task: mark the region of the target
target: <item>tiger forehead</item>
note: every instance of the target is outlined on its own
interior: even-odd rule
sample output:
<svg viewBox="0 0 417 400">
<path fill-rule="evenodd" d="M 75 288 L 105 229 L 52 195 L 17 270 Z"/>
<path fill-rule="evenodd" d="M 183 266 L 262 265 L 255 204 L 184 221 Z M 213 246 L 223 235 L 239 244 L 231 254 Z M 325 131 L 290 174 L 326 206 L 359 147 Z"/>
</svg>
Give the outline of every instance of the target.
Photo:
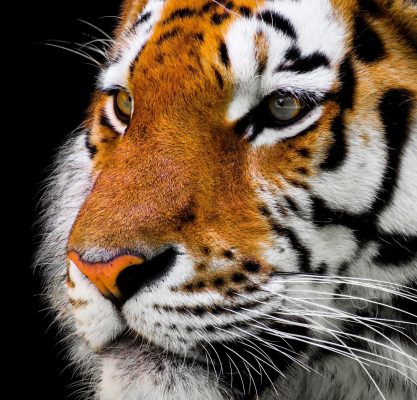
<svg viewBox="0 0 417 400">
<path fill-rule="evenodd" d="M 176 79 L 179 75 L 188 76 L 197 79 L 198 75 L 212 76 L 220 82 L 220 72 L 213 70 L 213 63 L 224 60 L 225 51 L 222 47 L 223 38 L 231 22 L 241 17 L 250 16 L 264 2 L 257 0 L 215 1 L 209 0 L 198 1 L 185 0 L 150 0 L 146 2 L 139 2 L 136 8 L 136 16 L 130 11 L 128 19 L 124 19 L 123 28 L 119 28 L 117 38 L 108 67 L 101 76 L 101 87 L 106 88 L 113 86 L 128 86 L 139 77 L 135 75 L 140 71 L 150 78 L 149 74 L 157 70 L 165 73 L 174 72 Z"/>
<path fill-rule="evenodd" d="M 313 5 L 308 1 L 300 0 L 300 2 L 284 1 L 276 2 L 252 0 L 218 1 L 150 0 L 138 8 L 137 15 L 126 22 L 122 34 L 118 35 L 109 65 L 101 77 L 101 85 L 104 89 L 114 86 L 129 87 L 134 93 L 140 85 L 140 93 L 144 92 L 143 84 L 153 91 L 166 84 L 184 93 L 184 89 L 193 88 L 205 89 L 208 82 L 214 83 L 222 89 L 225 84 L 229 87 L 249 81 L 249 86 L 259 86 L 260 81 L 252 81 L 265 73 L 272 75 L 278 72 L 269 69 L 285 61 L 286 54 L 299 54 L 300 61 L 319 63 L 318 67 L 338 63 L 343 52 L 344 31 L 339 25 L 340 19 L 333 12 L 336 6 L 329 0 L 318 0 Z M 299 82 L 286 76 L 285 80 L 296 86 Z M 333 78 L 329 75 L 315 81 L 329 81 Z M 306 25 L 305 18 L 310 18 L 311 22 Z M 245 91 L 251 88 L 244 84 Z"/>
</svg>

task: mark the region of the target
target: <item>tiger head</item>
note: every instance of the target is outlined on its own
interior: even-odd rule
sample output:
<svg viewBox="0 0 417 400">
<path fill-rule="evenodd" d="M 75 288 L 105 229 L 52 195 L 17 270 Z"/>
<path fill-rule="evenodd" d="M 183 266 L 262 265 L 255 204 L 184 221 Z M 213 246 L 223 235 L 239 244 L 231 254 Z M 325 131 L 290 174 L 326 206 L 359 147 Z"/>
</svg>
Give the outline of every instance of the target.
<svg viewBox="0 0 417 400">
<path fill-rule="evenodd" d="M 49 292 L 61 323 L 71 331 L 72 355 L 92 377 L 95 396 L 100 399 L 249 399 L 285 390 L 279 382 L 287 372 L 295 383 L 298 369 L 313 367 L 324 353 L 330 358 L 347 352 L 338 340 L 350 339 L 349 349 L 355 355 L 360 347 L 354 337 L 363 318 L 397 318 L 396 310 L 412 313 L 401 293 L 401 286 L 416 287 L 417 209 L 417 139 L 416 124 L 417 72 L 415 6 L 404 1 L 308 0 L 235 0 L 231 1 L 169 0 L 126 0 L 106 65 L 102 68 L 85 127 L 69 141 L 58 159 L 59 167 L 47 196 L 49 204 L 42 258 L 47 266 Z"/>
</svg>

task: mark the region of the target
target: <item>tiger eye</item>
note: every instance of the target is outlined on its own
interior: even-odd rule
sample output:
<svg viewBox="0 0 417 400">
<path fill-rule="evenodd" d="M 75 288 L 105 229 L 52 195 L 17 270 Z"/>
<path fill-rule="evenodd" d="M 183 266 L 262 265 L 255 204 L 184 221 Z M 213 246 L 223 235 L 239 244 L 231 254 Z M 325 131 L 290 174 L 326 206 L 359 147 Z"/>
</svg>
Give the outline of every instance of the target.
<svg viewBox="0 0 417 400">
<path fill-rule="evenodd" d="M 277 121 L 282 122 L 289 122 L 295 119 L 300 115 L 304 108 L 304 104 L 300 100 L 293 96 L 287 95 L 277 94 L 270 97 L 269 102 L 269 109 L 272 115 Z"/>
<path fill-rule="evenodd" d="M 119 119 L 126 123 L 130 120 L 133 107 L 132 98 L 130 94 L 127 91 L 123 90 L 118 90 L 118 91 L 115 96 L 115 107 L 116 115 L 117 115 Z"/>
</svg>

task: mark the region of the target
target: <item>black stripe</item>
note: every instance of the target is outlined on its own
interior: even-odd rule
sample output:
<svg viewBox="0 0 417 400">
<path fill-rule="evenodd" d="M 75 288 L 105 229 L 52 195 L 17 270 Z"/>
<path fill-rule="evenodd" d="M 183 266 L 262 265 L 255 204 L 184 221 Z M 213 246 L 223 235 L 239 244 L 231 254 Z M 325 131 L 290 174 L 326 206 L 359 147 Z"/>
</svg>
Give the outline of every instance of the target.
<svg viewBox="0 0 417 400">
<path fill-rule="evenodd" d="M 296 46 L 292 46 L 286 51 L 285 56 L 285 58 L 288 60 L 294 61 L 300 58 L 301 58 L 301 53 L 300 49 Z"/>
<path fill-rule="evenodd" d="M 341 83 L 341 88 L 336 96 L 336 100 L 337 100 L 342 110 L 351 109 L 353 108 L 355 90 L 356 88 L 356 79 L 355 74 L 351 60 L 347 57 L 341 64 L 339 70 L 339 79 Z"/>
<path fill-rule="evenodd" d="M 360 242 L 365 243 L 371 240 L 376 240 L 378 234 L 374 216 L 371 214 L 353 214 L 348 212 L 330 208 L 325 202 L 325 201 L 316 197 L 312 197 L 312 215 L 315 225 L 321 227 L 328 225 L 342 225 L 352 229 L 356 237 Z"/>
<path fill-rule="evenodd" d="M 283 33 L 292 39 L 296 39 L 297 35 L 294 27 L 290 21 L 281 15 L 271 10 L 265 10 L 258 14 L 257 17 L 258 20 L 262 21 L 268 25 L 272 26 L 274 29 L 280 33 Z"/>
<path fill-rule="evenodd" d="M 87 149 L 89 152 L 90 158 L 93 158 L 97 153 L 97 148 L 96 146 L 91 144 L 90 139 L 90 135 L 88 134 L 86 134 L 85 139 L 85 145 Z"/>
<path fill-rule="evenodd" d="M 343 116 L 339 114 L 332 123 L 331 127 L 331 131 L 333 136 L 333 142 L 329 150 L 325 160 L 322 162 L 320 166 L 322 170 L 334 170 L 341 166 L 345 159 L 346 158 L 347 146 L 345 135 L 345 126 Z"/>
<path fill-rule="evenodd" d="M 358 15 L 355 19 L 354 31 L 353 46 L 355 52 L 358 59 L 366 63 L 370 63 L 375 62 L 384 58 L 385 56 L 385 52 L 384 45 L 378 34 L 375 31 L 365 20 L 363 17 Z"/>
<path fill-rule="evenodd" d="M 273 230 L 280 236 L 286 237 L 290 241 L 291 245 L 298 254 L 299 262 L 299 268 L 301 272 L 308 273 L 312 272 L 311 267 L 311 251 L 302 244 L 299 238 L 294 231 L 288 228 L 273 223 L 272 226 Z"/>
<path fill-rule="evenodd" d="M 169 17 L 165 20 L 163 21 L 163 25 L 169 24 L 177 19 L 181 19 L 193 17 L 193 16 L 198 15 L 198 12 L 188 7 L 184 7 L 186 8 L 180 8 L 171 13 Z"/>
<path fill-rule="evenodd" d="M 134 23 L 133 27 L 134 29 L 138 26 L 148 21 L 150 18 L 152 14 L 150 11 L 148 11 L 140 16 L 136 22 Z"/>
<path fill-rule="evenodd" d="M 224 87 L 224 82 L 221 73 L 216 69 L 218 68 L 213 67 L 213 68 L 215 75 L 217 81 L 220 88 L 221 89 L 225 88 Z"/>
<path fill-rule="evenodd" d="M 119 134 L 111 123 L 111 122 L 103 110 L 101 113 L 99 122 L 101 126 L 103 126 L 111 131 Z"/>
<path fill-rule="evenodd" d="M 379 250 L 379 255 L 373 260 L 380 265 L 397 264 L 405 264 L 417 258 L 417 236 L 408 236 L 397 234 L 380 234 L 378 238 Z M 416 308 L 417 310 L 417 303 Z"/>
<path fill-rule="evenodd" d="M 214 13 L 211 17 L 211 23 L 214 25 L 219 25 L 223 23 L 223 22 L 229 18 L 229 14 L 225 12 L 225 13 L 220 14 L 218 13 Z"/>
<path fill-rule="evenodd" d="M 157 45 L 161 45 L 164 41 L 171 39 L 177 36 L 181 31 L 181 29 L 177 27 L 176 27 L 162 34 L 156 42 Z"/>
<path fill-rule="evenodd" d="M 206 13 L 210 11 L 210 10 L 219 7 L 217 6 L 219 5 L 212 1 L 209 1 L 203 5 L 201 10 L 202 10 L 203 13 Z"/>
<path fill-rule="evenodd" d="M 246 17 L 250 17 L 252 14 L 251 10 L 247 7 L 243 6 L 241 7 L 239 7 L 238 11 L 242 16 Z"/>
<path fill-rule="evenodd" d="M 416 258 L 417 250 L 417 236 L 410 235 L 390 234 L 379 231 L 376 224 L 377 214 L 371 212 L 363 214 L 352 214 L 348 212 L 332 209 L 326 205 L 324 201 L 315 197 L 311 197 L 312 202 L 313 220 L 316 226 L 337 225 L 345 226 L 352 230 L 360 245 L 362 247 L 371 241 L 377 243 L 379 251 L 378 255 L 373 258 L 376 265 L 382 266 L 395 264 L 396 265 L 406 264 Z"/>
<path fill-rule="evenodd" d="M 219 46 L 219 50 L 220 58 L 225 67 L 229 67 L 230 66 L 230 62 L 228 50 L 226 45 L 224 41 L 221 41 Z"/>
<path fill-rule="evenodd" d="M 360 12 L 368 12 L 373 15 L 378 16 L 382 15 L 381 14 L 381 10 L 380 9 L 373 0 L 360 0 L 359 2 L 359 6 Z"/>
<path fill-rule="evenodd" d="M 388 154 L 387 166 L 380 189 L 376 195 L 376 199 L 372 208 L 374 213 L 378 213 L 389 205 L 397 185 L 400 169 L 401 158 L 403 150 L 409 136 L 409 127 L 412 108 L 414 104 L 412 94 L 405 89 L 390 89 L 382 96 L 379 107 L 379 110 L 384 127 Z"/>
<path fill-rule="evenodd" d="M 297 214 L 301 211 L 300 210 L 297 204 L 289 195 L 285 195 L 284 198 L 286 202 L 288 205 L 289 209 L 293 212 Z"/>
<path fill-rule="evenodd" d="M 204 33 L 200 32 L 196 33 L 191 36 L 196 40 L 200 42 L 204 42 Z"/>
<path fill-rule="evenodd" d="M 129 72 L 131 76 L 132 76 L 135 70 L 136 65 L 140 57 L 143 52 L 144 49 L 147 44 L 147 41 L 138 52 L 134 59 L 131 63 L 129 67 Z"/>
<path fill-rule="evenodd" d="M 337 115 L 331 125 L 331 131 L 333 135 L 333 142 L 328 152 L 326 159 L 322 162 L 321 167 L 324 170 L 334 170 L 341 166 L 346 157 L 348 145 L 345 134 L 345 129 L 344 114 L 347 109 L 352 109 L 353 106 L 356 81 L 352 65 L 350 59 L 345 59 L 343 63 L 341 64 L 339 73 L 341 84 L 341 88 L 336 96 L 336 100 L 340 106 L 340 114 Z"/>
<path fill-rule="evenodd" d="M 330 62 L 328 58 L 322 53 L 318 52 L 315 52 L 310 55 L 304 57 L 300 57 L 296 59 L 294 59 L 292 63 L 288 64 L 284 64 L 279 66 L 275 69 L 275 72 L 288 71 L 298 73 L 307 73 L 319 68 L 329 68 Z M 295 52 L 287 55 L 294 56 Z"/>
<path fill-rule="evenodd" d="M 406 312 L 407 312 L 413 315 L 402 313 L 401 312 L 399 320 L 403 320 L 415 323 L 417 323 L 417 303 L 409 298 L 402 296 L 394 296 L 392 302 L 393 306 Z M 417 286 L 417 281 L 415 280 L 404 284 L 410 289 L 411 293 L 409 296 L 416 296 Z M 412 333 L 412 337 L 417 341 L 417 329 L 414 325 L 414 327 L 409 327 L 409 333 Z"/>
</svg>

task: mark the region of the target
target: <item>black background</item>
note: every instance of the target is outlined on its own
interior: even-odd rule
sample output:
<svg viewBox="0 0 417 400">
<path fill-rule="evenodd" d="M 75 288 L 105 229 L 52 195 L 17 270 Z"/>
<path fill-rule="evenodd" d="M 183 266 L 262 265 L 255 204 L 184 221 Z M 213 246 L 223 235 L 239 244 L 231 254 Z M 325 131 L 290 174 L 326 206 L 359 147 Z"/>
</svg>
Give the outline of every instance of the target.
<svg viewBox="0 0 417 400">
<path fill-rule="evenodd" d="M 91 66 L 87 60 L 63 50 L 49 47 L 45 43 L 58 40 L 83 43 L 103 35 L 77 20 L 82 19 L 97 25 L 110 34 L 115 24 L 122 0 L 43 0 L 26 4 L 18 2 L 16 10 L 8 16 L 2 16 L 16 22 L 15 29 L 20 31 L 12 44 L 19 62 L 14 59 L 9 62 L 17 76 L 16 80 L 18 89 L 12 91 L 19 96 L 13 105 L 18 114 L 12 124 L 20 128 L 11 130 L 19 156 L 17 160 L 22 174 L 18 181 L 23 182 L 24 194 L 19 196 L 23 203 L 19 208 L 19 216 L 22 220 L 24 230 L 19 229 L 19 245 L 24 238 L 24 258 L 19 248 L 18 278 L 18 289 L 13 285 L 13 296 L 19 295 L 18 328 L 12 330 L 16 335 L 19 355 L 14 354 L 9 371 L 19 384 L 14 384 L 14 398 L 49 399 L 59 400 L 76 398 L 76 387 L 71 387 L 74 371 L 66 368 L 65 353 L 58 343 L 57 328 L 51 325 L 51 320 L 42 310 L 45 306 L 37 295 L 41 292 L 40 279 L 32 270 L 33 255 L 39 240 L 35 225 L 40 190 L 55 151 L 69 133 L 79 125 L 84 117 L 98 69 Z M 22 394 L 23 388 L 30 391 L 28 396 Z M 65 46 L 74 47 L 71 43 L 57 43 Z"/>
</svg>

